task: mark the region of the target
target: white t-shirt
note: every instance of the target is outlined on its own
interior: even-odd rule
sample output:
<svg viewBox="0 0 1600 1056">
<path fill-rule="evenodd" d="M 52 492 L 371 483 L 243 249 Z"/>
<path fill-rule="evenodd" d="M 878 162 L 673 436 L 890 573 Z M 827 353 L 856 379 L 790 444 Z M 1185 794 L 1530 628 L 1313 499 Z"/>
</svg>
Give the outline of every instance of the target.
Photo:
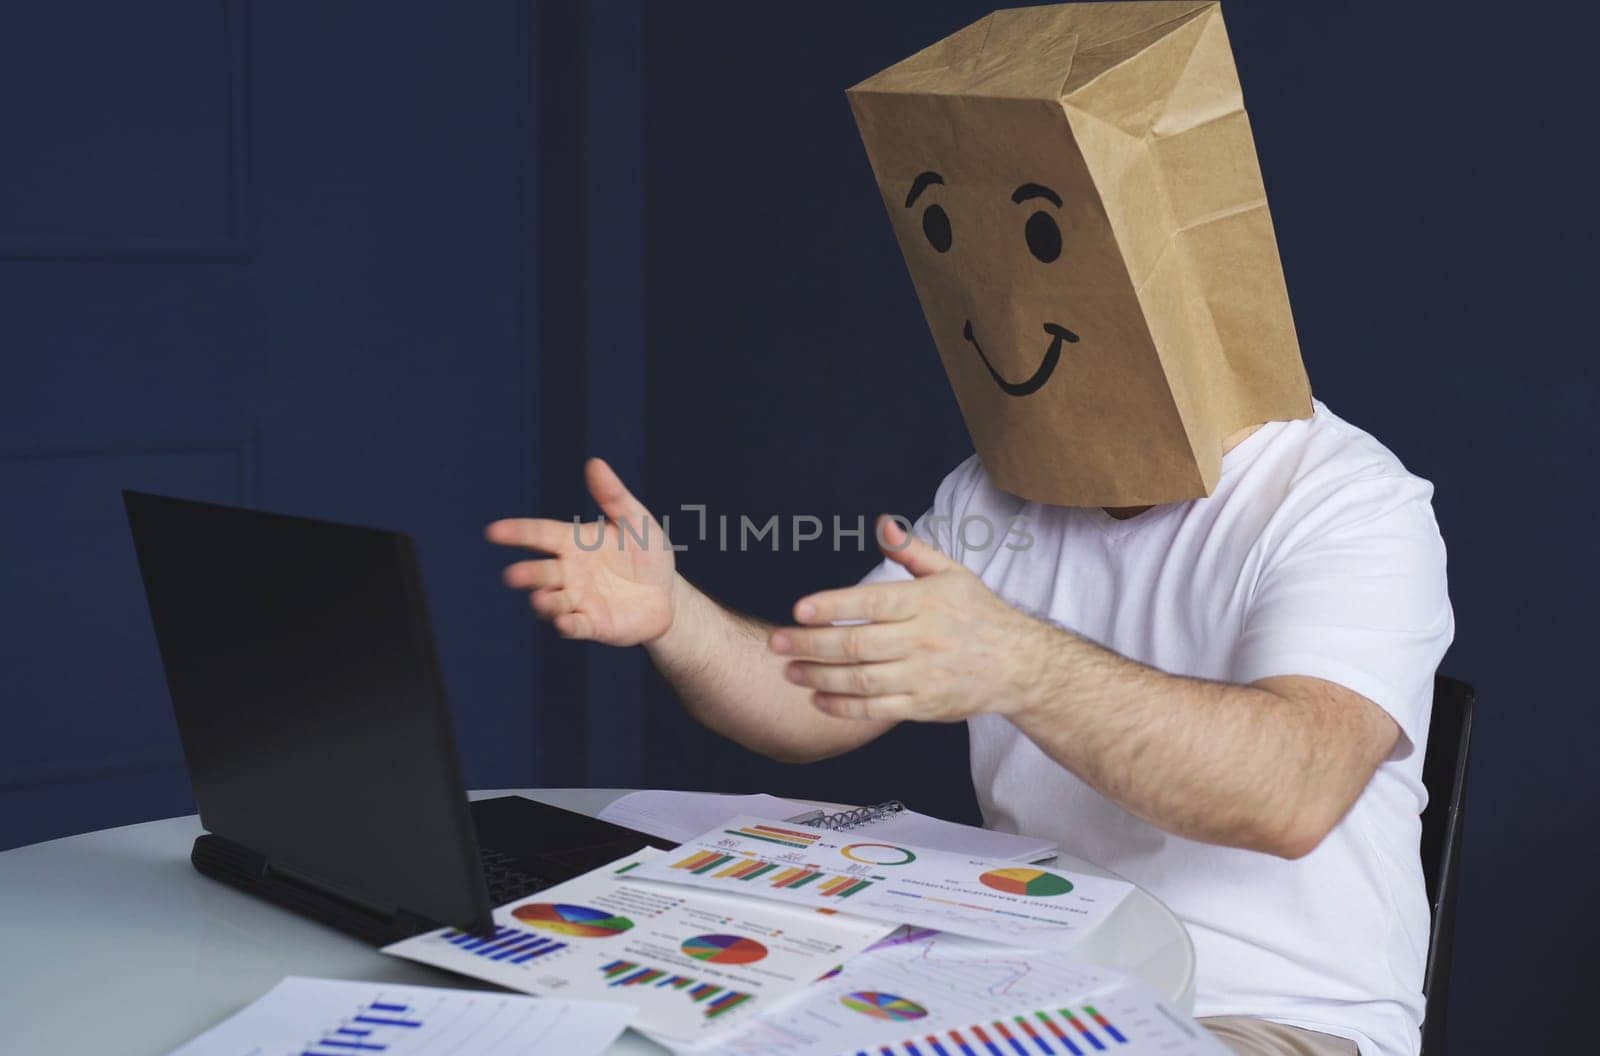
<svg viewBox="0 0 1600 1056">
<path fill-rule="evenodd" d="M 1108 867 L 1156 894 L 1187 924 L 1197 950 L 1196 1016 L 1251 1015 L 1354 1039 L 1365 1056 L 1414 1056 L 1418 1051 L 1429 918 L 1419 854 L 1422 763 L 1435 669 L 1453 635 L 1442 543 L 1430 504 L 1432 485 L 1408 473 L 1392 452 L 1318 403 L 1311 419 L 1265 425 L 1224 457 L 1219 483 L 1211 497 L 1158 507 L 1121 522 L 1097 508 L 1056 507 L 1026 501 L 995 488 L 975 456 L 946 477 L 919 528 L 1012 604 L 1164 672 L 1243 684 L 1274 675 L 1308 675 L 1338 683 L 1370 699 L 1395 719 L 1403 736 L 1349 813 L 1312 853 L 1296 861 L 1174 836 L 1133 816 L 1057 765 L 1004 718 L 986 714 L 970 720 L 972 775 L 987 826 L 1056 839 L 1065 851 Z M 904 569 L 885 561 L 867 580 L 905 578 Z"/>
</svg>

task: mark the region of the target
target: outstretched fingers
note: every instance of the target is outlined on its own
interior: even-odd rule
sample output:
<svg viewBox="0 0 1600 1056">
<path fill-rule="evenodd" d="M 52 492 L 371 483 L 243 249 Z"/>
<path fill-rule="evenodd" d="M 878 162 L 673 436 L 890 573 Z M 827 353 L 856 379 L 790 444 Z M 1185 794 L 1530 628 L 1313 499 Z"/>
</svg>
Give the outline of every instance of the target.
<svg viewBox="0 0 1600 1056">
<path fill-rule="evenodd" d="M 796 661 L 787 665 L 785 674 L 789 681 L 827 694 L 846 695 L 858 697 L 875 697 L 909 692 L 916 681 L 914 671 L 906 661 L 892 661 L 855 664 L 838 664 Z"/>
<path fill-rule="evenodd" d="M 818 692 L 813 695 L 813 703 L 820 711 L 838 718 L 898 722 L 913 718 L 915 714 L 915 703 L 913 697 L 907 694 L 894 694 L 872 697 L 862 697 Z"/>
<path fill-rule="evenodd" d="M 553 620 L 557 617 L 574 612 L 579 608 L 579 599 L 573 591 L 547 588 L 534 591 L 530 596 L 531 607 L 540 617 Z"/>
<path fill-rule="evenodd" d="M 769 645 L 773 652 L 798 658 L 831 661 L 883 661 L 899 659 L 908 655 L 914 649 L 914 641 L 904 622 L 892 623 L 871 623 L 863 625 L 808 628 L 785 627 L 774 630 L 769 637 Z"/>
<path fill-rule="evenodd" d="M 555 559 L 516 562 L 506 567 L 503 573 L 503 581 L 508 587 L 530 591 L 545 588 L 559 588 L 565 586 L 564 575 L 560 561 Z"/>
<path fill-rule="evenodd" d="M 651 516 L 645 506 L 628 490 L 614 470 L 603 459 L 591 458 L 586 462 L 584 472 L 588 489 L 597 504 L 608 519 L 626 525 L 637 533 L 642 534 Z"/>
<path fill-rule="evenodd" d="M 486 527 L 485 534 L 488 540 L 499 545 L 519 547 L 555 555 L 571 552 L 577 547 L 573 523 L 540 518 L 512 518 L 495 521 Z"/>
<path fill-rule="evenodd" d="M 926 541 L 909 532 L 891 516 L 883 515 L 877 523 L 877 535 L 882 551 L 889 560 L 904 567 L 914 576 L 919 577 L 936 574 L 955 567 L 956 563 L 948 556 Z"/>
<path fill-rule="evenodd" d="M 588 639 L 593 637 L 594 629 L 591 619 L 585 614 L 578 612 L 571 612 L 556 617 L 552 622 L 556 630 L 562 637 L 570 639 Z"/>
<path fill-rule="evenodd" d="M 797 623 L 804 625 L 818 625 L 840 620 L 869 620 L 875 622 L 890 622 L 911 619 L 917 612 L 916 585 L 913 581 L 893 583 L 876 583 L 820 592 L 801 599 L 795 604 L 794 615 Z"/>
</svg>

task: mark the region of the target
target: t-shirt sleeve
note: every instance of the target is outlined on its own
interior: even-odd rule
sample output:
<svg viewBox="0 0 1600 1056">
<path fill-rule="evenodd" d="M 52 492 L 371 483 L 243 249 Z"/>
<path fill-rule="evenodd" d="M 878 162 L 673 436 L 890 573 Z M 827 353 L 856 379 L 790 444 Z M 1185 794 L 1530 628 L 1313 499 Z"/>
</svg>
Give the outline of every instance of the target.
<svg viewBox="0 0 1600 1056">
<path fill-rule="evenodd" d="M 1274 526 L 1277 542 L 1269 545 L 1252 594 L 1234 663 L 1233 680 L 1244 685 L 1271 676 L 1301 675 L 1335 682 L 1373 701 L 1395 719 L 1405 738 L 1394 757 L 1403 758 L 1426 739 L 1435 670 L 1453 636 L 1453 617 L 1447 594 L 1445 548 L 1430 506 L 1431 486 L 1416 477 L 1389 477 L 1348 483 L 1295 516 L 1292 524 Z"/>
<path fill-rule="evenodd" d="M 982 477 L 981 465 L 976 456 L 972 456 L 945 476 L 937 489 L 932 506 L 914 522 L 913 531 L 916 536 L 959 560 L 961 556 L 958 545 L 958 538 L 953 528 L 959 521 L 958 511 L 965 508 L 973 488 Z M 913 577 L 902 566 L 885 558 L 859 582 L 863 584 L 908 580 Z M 876 544 L 870 527 L 868 533 L 869 543 Z"/>
<path fill-rule="evenodd" d="M 910 573 L 902 566 L 885 558 L 865 575 L 860 581 L 860 585 L 908 580 L 912 578 Z"/>
</svg>

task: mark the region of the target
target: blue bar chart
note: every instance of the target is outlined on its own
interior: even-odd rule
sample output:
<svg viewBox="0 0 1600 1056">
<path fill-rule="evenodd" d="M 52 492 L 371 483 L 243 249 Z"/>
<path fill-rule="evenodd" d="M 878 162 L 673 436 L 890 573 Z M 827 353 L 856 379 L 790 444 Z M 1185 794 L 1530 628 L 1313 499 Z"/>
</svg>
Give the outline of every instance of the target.
<svg viewBox="0 0 1600 1056">
<path fill-rule="evenodd" d="M 300 1056 L 352 1056 L 359 1053 L 379 1053 L 388 1051 L 396 1040 L 404 1039 L 408 1033 L 421 1030 L 426 1025 L 411 1005 L 390 1001 L 370 1001 L 365 1004 L 340 1026 L 323 1032 L 320 1040 L 302 1052 Z"/>
<path fill-rule="evenodd" d="M 501 925 L 496 927 L 492 936 L 482 937 L 454 930 L 444 932 L 441 937 L 464 951 L 486 959 L 520 965 L 567 948 L 567 944 L 535 933 Z"/>
<path fill-rule="evenodd" d="M 1084 1005 L 1077 1011 L 1065 1008 L 1013 1016 L 941 1031 L 905 1040 L 896 1045 L 882 1045 L 858 1051 L 857 1056 L 1032 1056 L 1084 1056 L 1128 1043 L 1128 1037 L 1093 1005 Z"/>
<path fill-rule="evenodd" d="M 574 1002 L 504 993 L 290 976 L 242 1010 L 172 1051 L 171 1056 L 526 1056 L 549 1053 L 564 1056 L 597 1056 L 624 1030 L 635 1011 L 629 1006 L 588 1001 Z M 1 1046 L 9 1056 L 13 1047 Z"/>
</svg>

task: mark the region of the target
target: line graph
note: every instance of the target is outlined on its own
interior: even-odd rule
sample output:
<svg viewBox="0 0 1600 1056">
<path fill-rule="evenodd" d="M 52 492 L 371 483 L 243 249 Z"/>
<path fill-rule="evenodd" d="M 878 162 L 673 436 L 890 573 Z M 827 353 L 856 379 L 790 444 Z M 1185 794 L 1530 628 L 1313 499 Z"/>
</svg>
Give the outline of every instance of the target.
<svg viewBox="0 0 1600 1056">
<path fill-rule="evenodd" d="M 1026 1001 L 1046 1000 L 1054 986 L 1028 987 L 1028 980 L 1035 972 L 1034 962 L 1027 953 L 1007 954 L 990 948 L 984 951 L 993 955 L 974 959 L 972 942 L 955 936 L 925 931 L 897 945 L 917 951 L 897 966 L 903 974 L 944 990 Z"/>
</svg>

